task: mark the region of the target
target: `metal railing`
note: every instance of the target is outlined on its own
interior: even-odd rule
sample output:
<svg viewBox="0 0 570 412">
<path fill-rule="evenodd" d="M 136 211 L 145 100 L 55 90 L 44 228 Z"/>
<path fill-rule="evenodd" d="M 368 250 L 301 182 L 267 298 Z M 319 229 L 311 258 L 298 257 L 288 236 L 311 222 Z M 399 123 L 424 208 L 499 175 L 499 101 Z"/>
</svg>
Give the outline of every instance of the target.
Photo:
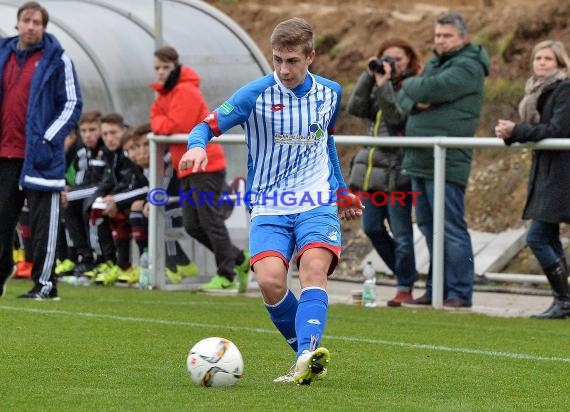
<svg viewBox="0 0 570 412">
<path fill-rule="evenodd" d="M 506 146 L 500 138 L 492 137 L 375 137 L 356 135 L 338 135 L 334 137 L 336 145 L 364 146 L 405 147 L 421 147 L 426 148 L 433 147 L 434 153 L 434 206 L 433 229 L 432 274 L 432 307 L 441 308 L 443 304 L 444 270 L 444 208 L 446 148 L 483 148 L 510 149 L 519 150 L 524 148 L 546 150 L 570 150 L 570 139 L 551 138 L 543 140 L 537 143 L 517 144 Z M 164 219 L 155 206 L 150 210 L 149 225 L 149 252 L 151 256 L 151 261 L 154 265 L 153 276 L 156 272 L 164 271 L 164 248 L 156 246 L 164 243 Z M 165 143 L 187 143 L 187 135 L 181 134 L 170 136 L 158 136 L 150 135 L 150 183 L 151 189 L 160 185 L 163 170 L 162 157 L 156 155 L 163 152 Z M 245 144 L 245 135 L 225 135 L 215 139 L 216 142 L 227 144 Z M 164 286 L 157 283 L 158 287 Z M 153 282 L 157 281 L 155 276 Z"/>
</svg>

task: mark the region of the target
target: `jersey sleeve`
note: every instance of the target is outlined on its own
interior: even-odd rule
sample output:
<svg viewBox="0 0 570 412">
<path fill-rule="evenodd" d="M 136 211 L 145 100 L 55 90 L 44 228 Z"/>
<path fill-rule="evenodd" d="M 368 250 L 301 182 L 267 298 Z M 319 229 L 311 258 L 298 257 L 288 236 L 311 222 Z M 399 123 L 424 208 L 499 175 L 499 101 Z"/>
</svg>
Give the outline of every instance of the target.
<svg viewBox="0 0 570 412">
<path fill-rule="evenodd" d="M 342 173 L 334 139 L 334 135 L 329 135 L 327 145 L 329 157 L 331 163 L 333 174 L 338 183 L 338 188 L 343 189 L 348 188 L 344 180 Z"/>
<path fill-rule="evenodd" d="M 218 137 L 232 128 L 239 125 L 243 126 L 255 108 L 256 102 L 260 94 L 267 86 L 273 77 L 265 76 L 250 83 L 239 89 L 229 98 L 217 108 L 207 115 L 200 126 L 193 129 L 188 138 L 188 148 L 196 147 L 200 147 L 204 148 L 208 141 L 214 136 Z M 211 130 L 209 134 L 204 126 Z"/>
<path fill-rule="evenodd" d="M 335 109 L 328 126 L 328 130 L 327 130 L 329 135 L 333 135 L 335 134 L 335 130 L 336 122 L 340 114 L 341 108 L 342 93 L 342 89 L 338 86 L 337 92 L 336 105 Z"/>
<path fill-rule="evenodd" d="M 337 152 L 336 147 L 334 140 L 335 128 L 336 122 L 340 113 L 341 108 L 342 92 L 340 85 L 334 83 L 336 91 L 337 96 L 336 101 L 336 105 L 335 109 L 328 126 L 328 136 L 327 146 L 329 157 L 331 163 L 333 174 L 337 181 L 339 189 L 343 189 L 347 187 L 343 177 Z"/>
</svg>

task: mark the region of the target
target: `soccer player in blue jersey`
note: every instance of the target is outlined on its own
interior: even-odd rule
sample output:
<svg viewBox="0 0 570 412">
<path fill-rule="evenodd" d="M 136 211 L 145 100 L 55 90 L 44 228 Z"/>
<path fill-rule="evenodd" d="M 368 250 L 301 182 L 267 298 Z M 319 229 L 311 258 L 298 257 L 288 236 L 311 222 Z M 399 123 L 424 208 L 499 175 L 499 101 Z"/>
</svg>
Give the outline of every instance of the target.
<svg viewBox="0 0 570 412">
<path fill-rule="evenodd" d="M 247 192 L 251 215 L 250 242 L 251 262 L 270 318 L 298 356 L 291 372 L 274 381 L 308 384 L 325 376 L 330 359 L 329 350 L 319 346 L 327 318 L 328 296 L 326 290 L 327 279 L 338 263 L 341 247 L 341 232 L 339 219 L 350 219 L 361 215 L 362 206 L 354 196 L 348 193 L 340 168 L 333 137 L 334 125 L 339 113 L 342 92 L 339 84 L 308 72 L 308 68 L 315 58 L 312 28 L 304 19 L 294 18 L 278 24 L 271 35 L 274 72 L 245 85 L 193 129 L 188 138 L 188 149 L 179 163 L 180 170 L 191 169 L 195 172 L 204 169 L 208 161 L 205 150 L 208 141 L 237 125 L 245 129 L 248 152 Z M 287 286 L 288 264 L 296 247 L 296 259 L 302 291 L 298 300 Z"/>
</svg>

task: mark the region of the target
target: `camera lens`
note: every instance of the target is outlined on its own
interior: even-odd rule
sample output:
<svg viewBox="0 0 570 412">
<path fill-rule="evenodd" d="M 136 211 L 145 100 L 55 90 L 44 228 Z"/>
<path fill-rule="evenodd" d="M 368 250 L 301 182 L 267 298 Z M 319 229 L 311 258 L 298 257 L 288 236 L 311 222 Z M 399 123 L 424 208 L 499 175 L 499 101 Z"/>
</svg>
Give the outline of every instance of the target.
<svg viewBox="0 0 570 412">
<path fill-rule="evenodd" d="M 384 57 L 381 58 L 370 61 L 369 66 L 370 71 L 374 73 L 378 73 L 382 75 L 386 74 L 385 73 L 383 62 L 386 61 L 391 62 Z"/>
<path fill-rule="evenodd" d="M 376 59 L 369 62 L 369 70 L 374 73 L 375 72 L 381 72 L 378 70 L 382 69 L 383 70 L 382 64 L 380 63 L 378 59 Z"/>
</svg>

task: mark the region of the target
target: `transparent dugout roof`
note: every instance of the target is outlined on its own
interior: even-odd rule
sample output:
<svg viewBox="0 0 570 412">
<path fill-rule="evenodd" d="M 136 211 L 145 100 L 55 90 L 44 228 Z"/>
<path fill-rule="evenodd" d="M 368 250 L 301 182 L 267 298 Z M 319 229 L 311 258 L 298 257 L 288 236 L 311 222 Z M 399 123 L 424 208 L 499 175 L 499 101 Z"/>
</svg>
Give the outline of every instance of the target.
<svg viewBox="0 0 570 412">
<path fill-rule="evenodd" d="M 182 63 L 193 67 L 201 77 L 201 88 L 211 109 L 218 106 L 223 100 L 248 81 L 267 73 L 271 70 L 264 56 L 250 38 L 239 26 L 223 13 L 202 1 L 180 0 L 40 0 L 41 4 L 49 11 L 50 19 L 47 30 L 57 37 L 75 64 L 83 94 L 85 110 L 97 109 L 103 112 L 117 111 L 123 114 L 127 122 L 133 125 L 148 121 L 148 113 L 155 94 L 148 86 L 153 80 L 153 53 L 159 42 L 174 46 L 180 54 Z M 17 34 L 15 28 L 17 9 L 24 1 L 0 0 L 0 36 L 12 36 Z M 155 19 L 157 9 L 162 19 Z"/>
</svg>

